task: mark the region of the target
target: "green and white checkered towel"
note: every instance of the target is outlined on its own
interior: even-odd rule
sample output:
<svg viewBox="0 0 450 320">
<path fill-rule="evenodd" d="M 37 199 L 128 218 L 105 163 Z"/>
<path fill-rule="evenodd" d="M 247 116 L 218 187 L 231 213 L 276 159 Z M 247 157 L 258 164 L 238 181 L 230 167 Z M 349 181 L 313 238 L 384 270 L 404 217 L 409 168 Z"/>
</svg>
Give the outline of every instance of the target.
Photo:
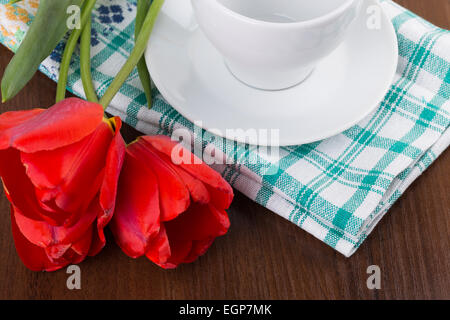
<svg viewBox="0 0 450 320">
<path fill-rule="evenodd" d="M 350 256 L 361 244 L 392 205 L 406 189 L 450 144 L 450 32 L 438 28 L 390 1 L 383 1 L 382 6 L 391 18 L 397 32 L 399 44 L 399 63 L 396 77 L 384 100 L 372 114 L 352 128 L 332 138 L 311 144 L 282 148 L 278 159 L 268 159 L 262 152 L 244 145 L 229 143 L 223 146 L 218 142 L 210 142 L 211 135 L 202 131 L 203 135 L 197 135 L 197 146 L 204 148 L 209 145 L 223 151 L 228 158 L 237 160 L 236 164 L 213 166 L 237 189 L 255 201 L 296 224 L 345 255 Z M 133 48 L 134 19 L 136 6 L 135 1 L 115 0 L 99 0 L 93 20 L 92 59 L 93 75 L 99 95 L 103 93 Z M 129 124 L 148 134 L 169 134 L 179 127 L 194 131 L 193 125 L 173 109 L 155 89 L 155 107 L 150 111 L 143 106 L 145 98 L 135 71 L 112 103 L 108 111 L 119 116 Z M 0 41 L 13 50 L 17 48 L 37 7 L 37 0 L 25 0 L 14 6 L 4 5 L 8 0 L 0 0 Z M 63 42 L 42 65 L 40 70 L 53 79 L 57 77 Z M 83 96 L 78 57 L 75 56 L 69 78 L 69 89 L 78 95 Z M 276 175 L 263 175 L 266 168 L 276 168 Z M 260 160 L 255 163 L 251 158 Z"/>
</svg>

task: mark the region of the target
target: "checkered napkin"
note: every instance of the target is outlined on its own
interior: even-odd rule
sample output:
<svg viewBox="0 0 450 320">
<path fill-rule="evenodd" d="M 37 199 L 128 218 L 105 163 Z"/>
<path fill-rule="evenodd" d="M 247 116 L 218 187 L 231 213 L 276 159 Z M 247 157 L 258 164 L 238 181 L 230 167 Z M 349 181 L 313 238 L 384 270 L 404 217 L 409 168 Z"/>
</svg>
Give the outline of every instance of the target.
<svg viewBox="0 0 450 320">
<path fill-rule="evenodd" d="M 139 130 L 148 134 L 169 134 L 180 127 L 199 133 L 195 135 L 197 149 L 212 148 L 237 161 L 226 165 L 213 165 L 234 187 L 255 201 L 289 220 L 348 257 L 354 253 L 384 215 L 405 190 L 450 144 L 450 32 L 438 28 L 390 1 L 383 1 L 382 5 L 394 24 L 399 39 L 399 63 L 396 77 L 384 100 L 372 114 L 352 128 L 334 137 L 311 144 L 282 148 L 277 159 L 270 159 L 261 150 L 235 143 L 226 143 L 195 127 L 170 106 L 155 89 L 155 107 L 150 111 L 144 107 L 145 99 L 136 71 L 132 74 L 108 110 Z M 133 48 L 133 36 L 136 1 L 116 0 L 98 0 L 93 20 L 92 51 L 92 68 L 98 94 L 102 95 Z M 8 0 L 0 0 L 0 41 L 14 51 L 18 48 L 38 4 L 38 0 L 25 0 L 14 6 L 5 5 Z M 40 70 L 53 79 L 57 79 L 64 41 L 41 66 Z M 69 78 L 69 90 L 83 97 L 77 53 L 74 58 Z M 264 173 L 269 168 L 276 169 L 269 175 Z"/>
</svg>

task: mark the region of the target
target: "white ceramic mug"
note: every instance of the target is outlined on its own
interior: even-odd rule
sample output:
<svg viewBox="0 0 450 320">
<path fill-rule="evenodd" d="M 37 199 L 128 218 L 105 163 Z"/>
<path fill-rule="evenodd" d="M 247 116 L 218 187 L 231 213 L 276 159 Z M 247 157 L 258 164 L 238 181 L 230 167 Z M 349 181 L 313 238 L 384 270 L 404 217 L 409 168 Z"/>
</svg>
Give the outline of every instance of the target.
<svg viewBox="0 0 450 320">
<path fill-rule="evenodd" d="M 241 81 L 253 87 L 268 90 L 278 90 L 291 87 L 301 82 L 307 78 L 319 61 L 334 51 L 343 40 L 349 27 L 358 15 L 362 0 L 191 0 L 197 21 L 207 37 L 223 56 L 230 71 Z"/>
</svg>

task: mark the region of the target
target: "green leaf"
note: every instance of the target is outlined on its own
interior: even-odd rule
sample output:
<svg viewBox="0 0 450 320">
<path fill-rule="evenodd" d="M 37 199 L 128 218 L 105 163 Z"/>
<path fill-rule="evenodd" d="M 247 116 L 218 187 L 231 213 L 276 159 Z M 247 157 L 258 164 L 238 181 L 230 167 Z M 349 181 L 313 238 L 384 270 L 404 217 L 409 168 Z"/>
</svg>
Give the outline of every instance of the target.
<svg viewBox="0 0 450 320">
<path fill-rule="evenodd" d="M 36 72 L 42 61 L 49 56 L 54 49 L 68 31 L 67 22 L 69 15 L 66 9 L 71 5 L 81 6 L 83 0 L 41 0 L 39 3 L 38 11 L 23 41 L 18 50 L 6 69 L 1 83 L 2 101 L 6 101 L 12 98 L 26 85 Z"/>
</svg>

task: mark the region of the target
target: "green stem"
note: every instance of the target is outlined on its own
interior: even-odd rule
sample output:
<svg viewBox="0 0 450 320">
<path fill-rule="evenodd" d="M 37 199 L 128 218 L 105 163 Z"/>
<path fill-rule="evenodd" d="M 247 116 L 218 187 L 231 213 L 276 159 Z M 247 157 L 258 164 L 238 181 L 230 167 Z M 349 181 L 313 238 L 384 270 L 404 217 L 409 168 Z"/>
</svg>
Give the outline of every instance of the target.
<svg viewBox="0 0 450 320">
<path fill-rule="evenodd" d="M 89 18 L 83 30 L 81 35 L 80 50 L 80 70 L 82 82 L 86 97 L 88 101 L 94 102 L 98 102 L 98 98 L 93 85 L 91 71 L 90 52 L 91 54 L 91 38 L 92 20 Z"/>
<path fill-rule="evenodd" d="M 148 71 L 146 61 L 144 55 L 139 61 L 137 65 L 137 69 L 144 91 L 147 101 L 148 108 L 151 109 L 152 105 L 152 94 L 151 96 L 152 87 L 150 75 Z M 151 0 L 138 0 L 137 5 L 137 11 L 135 23 L 135 39 L 137 39 L 140 33 L 144 21 L 147 13 L 151 4 Z"/>
<path fill-rule="evenodd" d="M 100 100 L 100 104 L 106 109 L 123 84 L 136 66 L 143 55 L 160 10 L 165 0 L 154 0 L 151 5 L 143 23 L 141 31 L 136 41 L 135 46 L 128 59 L 111 84 L 106 91 L 104 95 Z"/>
<path fill-rule="evenodd" d="M 60 68 L 58 83 L 57 85 L 56 102 L 60 102 L 65 98 L 67 82 L 71 59 L 79 38 L 81 34 L 83 28 L 91 17 L 91 13 L 94 6 L 97 0 L 85 0 L 81 15 L 81 28 L 73 30 L 66 44 L 63 55 Z"/>
</svg>

